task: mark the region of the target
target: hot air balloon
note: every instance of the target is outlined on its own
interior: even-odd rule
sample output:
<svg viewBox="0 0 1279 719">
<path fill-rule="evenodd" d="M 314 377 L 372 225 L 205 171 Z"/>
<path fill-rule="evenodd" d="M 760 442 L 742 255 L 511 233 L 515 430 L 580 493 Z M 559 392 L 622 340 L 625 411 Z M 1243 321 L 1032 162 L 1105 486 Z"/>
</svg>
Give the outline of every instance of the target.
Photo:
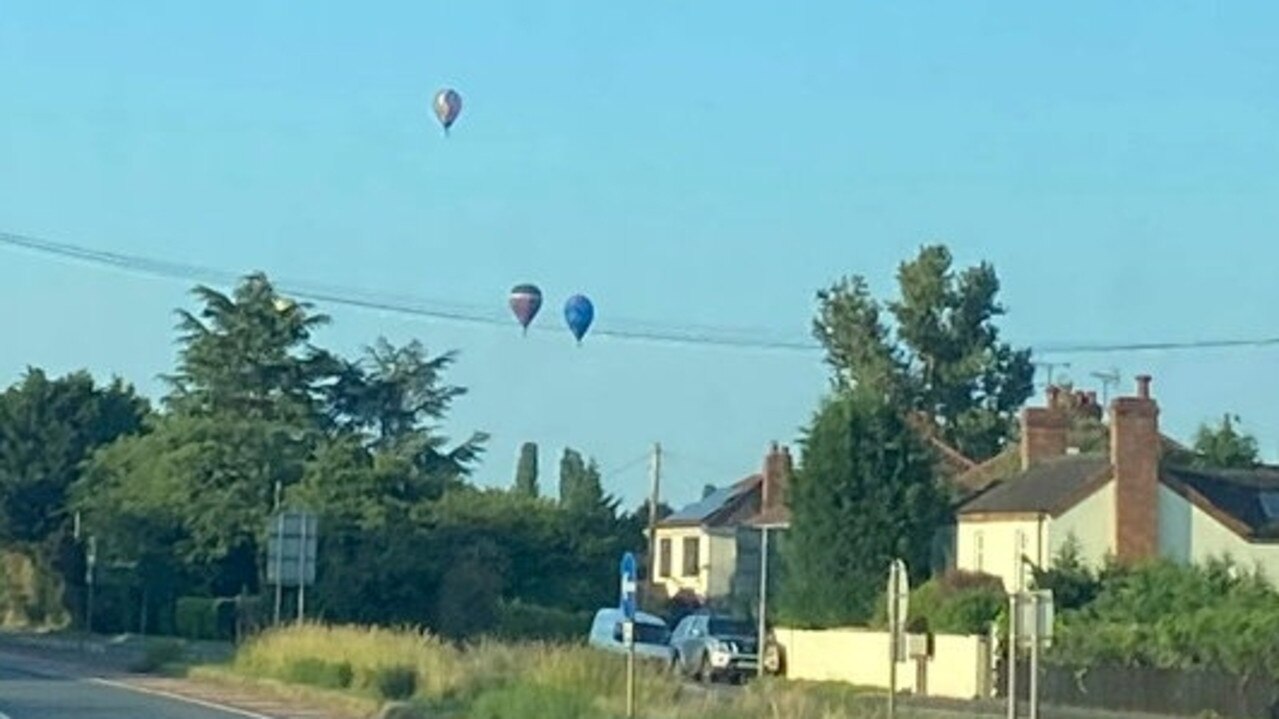
<svg viewBox="0 0 1279 719">
<path fill-rule="evenodd" d="M 433 103 L 434 111 L 439 121 L 443 125 L 446 136 L 451 126 L 457 118 L 462 108 L 462 98 L 454 89 L 446 88 L 437 92 Z"/>
<path fill-rule="evenodd" d="M 543 297 L 539 288 L 532 284 L 521 284 L 516 286 L 510 291 L 509 306 L 521 325 L 525 335 L 529 325 L 538 313 L 542 304 Z"/>
<path fill-rule="evenodd" d="M 566 323 L 579 344 L 593 322 L 594 314 L 593 305 L 589 298 L 581 294 L 570 297 L 566 302 L 564 308 L 564 315 Z"/>
</svg>

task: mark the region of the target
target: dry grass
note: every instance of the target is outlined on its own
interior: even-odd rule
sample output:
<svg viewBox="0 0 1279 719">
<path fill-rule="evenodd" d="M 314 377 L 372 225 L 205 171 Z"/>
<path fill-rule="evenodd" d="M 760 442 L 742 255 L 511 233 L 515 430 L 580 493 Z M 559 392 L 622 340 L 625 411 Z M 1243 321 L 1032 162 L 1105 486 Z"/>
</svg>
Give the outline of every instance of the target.
<svg viewBox="0 0 1279 719">
<path fill-rule="evenodd" d="M 265 633 L 242 647 L 232 664 L 221 672 L 223 680 L 228 672 L 257 680 L 288 680 L 291 666 L 305 659 L 349 664 L 353 681 L 343 693 L 311 688 L 299 689 L 307 696 L 342 696 L 351 710 L 367 712 L 378 703 L 369 679 L 382 667 L 413 666 L 418 680 L 413 700 L 425 717 L 456 717 L 460 719 L 611 719 L 624 715 L 625 659 L 586 647 L 485 642 L 461 650 L 414 629 L 308 625 Z M 711 693 L 684 684 L 658 667 L 643 665 L 638 675 L 639 715 L 653 719 L 819 719 L 878 716 L 879 710 L 856 700 L 850 688 L 809 687 L 775 681 L 765 682 L 739 692 Z"/>
</svg>

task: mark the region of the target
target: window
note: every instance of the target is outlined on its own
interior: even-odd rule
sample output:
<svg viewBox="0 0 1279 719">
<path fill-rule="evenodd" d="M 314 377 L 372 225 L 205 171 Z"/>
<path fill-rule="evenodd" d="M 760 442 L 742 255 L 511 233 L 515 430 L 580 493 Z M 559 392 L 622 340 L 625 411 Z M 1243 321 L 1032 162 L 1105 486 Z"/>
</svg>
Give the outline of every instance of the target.
<svg viewBox="0 0 1279 719">
<path fill-rule="evenodd" d="M 974 562 L 973 560 L 974 569 L 979 572 L 984 571 L 984 534 L 982 530 L 977 530 L 974 536 Z"/>
<path fill-rule="evenodd" d="M 659 557 L 658 576 L 663 577 L 671 577 L 671 554 L 672 548 L 671 543 L 671 539 L 663 537 L 660 541 Z"/>
<path fill-rule="evenodd" d="M 683 575 L 687 577 L 690 576 L 698 576 L 700 569 L 700 559 L 699 555 L 700 543 L 700 538 L 696 537 L 688 537 L 683 540 Z"/>
</svg>

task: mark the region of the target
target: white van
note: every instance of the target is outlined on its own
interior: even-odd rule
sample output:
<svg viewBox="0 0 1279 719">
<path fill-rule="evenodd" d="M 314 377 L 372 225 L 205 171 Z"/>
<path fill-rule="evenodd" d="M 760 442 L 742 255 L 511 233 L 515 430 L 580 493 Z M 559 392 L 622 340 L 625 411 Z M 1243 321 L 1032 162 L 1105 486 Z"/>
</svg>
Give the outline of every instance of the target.
<svg viewBox="0 0 1279 719">
<path fill-rule="evenodd" d="M 665 621 L 659 617 L 642 612 L 635 612 L 635 648 L 636 656 L 646 659 L 658 660 L 669 666 L 672 656 L 672 650 L 669 644 L 670 638 L 670 631 Z M 589 645 L 606 650 L 624 654 L 627 650 L 622 640 L 622 625 L 624 618 L 621 608 L 601 608 L 596 614 L 591 628 L 588 641 Z"/>
</svg>

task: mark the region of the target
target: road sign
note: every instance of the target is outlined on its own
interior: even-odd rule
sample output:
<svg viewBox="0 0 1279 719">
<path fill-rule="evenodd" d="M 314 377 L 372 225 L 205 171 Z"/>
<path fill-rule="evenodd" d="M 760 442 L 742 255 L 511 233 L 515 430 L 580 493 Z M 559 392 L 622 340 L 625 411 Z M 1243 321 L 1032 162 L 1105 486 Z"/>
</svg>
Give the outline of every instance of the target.
<svg viewBox="0 0 1279 719">
<path fill-rule="evenodd" d="M 1023 645 L 1034 643 L 1045 645 L 1051 644 L 1053 638 L 1054 612 L 1054 602 L 1052 590 L 1035 590 L 1023 592 L 1018 602 L 1016 635 Z"/>
<path fill-rule="evenodd" d="M 637 573 L 637 562 L 633 553 L 627 551 L 622 558 L 620 568 L 621 581 L 620 594 L 620 607 L 626 620 L 631 622 L 634 618 L 636 611 Z"/>
<path fill-rule="evenodd" d="M 910 587 L 907 568 L 903 560 L 895 559 L 890 566 L 889 579 L 887 591 L 889 607 L 890 630 L 892 637 L 892 657 L 899 662 L 905 658 L 905 628 L 908 616 Z"/>
<path fill-rule="evenodd" d="M 318 540 L 318 517 L 311 513 L 296 511 L 284 511 L 272 517 L 268 524 L 267 569 L 267 583 L 287 586 L 312 585 L 315 581 Z"/>
</svg>

